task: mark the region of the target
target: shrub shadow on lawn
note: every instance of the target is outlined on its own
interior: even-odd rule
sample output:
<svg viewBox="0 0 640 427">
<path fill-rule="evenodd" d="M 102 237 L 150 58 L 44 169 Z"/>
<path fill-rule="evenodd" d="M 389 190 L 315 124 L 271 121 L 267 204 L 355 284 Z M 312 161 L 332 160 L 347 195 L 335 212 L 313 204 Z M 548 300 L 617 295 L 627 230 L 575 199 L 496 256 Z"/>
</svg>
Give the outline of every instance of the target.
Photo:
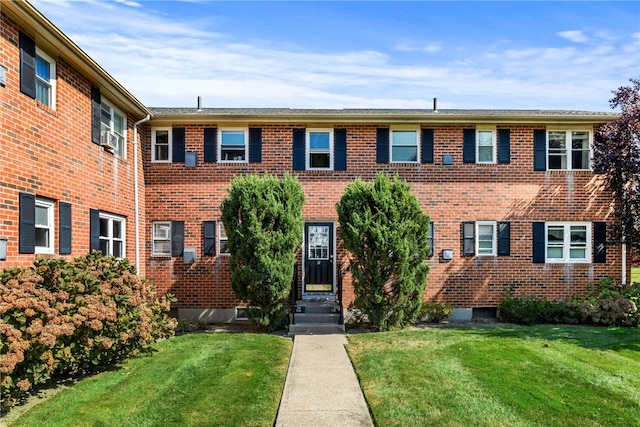
<svg viewBox="0 0 640 427">
<path fill-rule="evenodd" d="M 466 332 L 484 336 L 504 338 L 531 338 L 550 342 L 558 340 L 575 344 L 584 348 L 602 350 L 613 350 L 617 351 L 624 350 L 640 352 L 640 328 L 608 327 L 572 325 L 548 325 L 522 326 L 511 324 L 500 324 L 490 327 L 479 326 L 474 328 L 465 328 Z"/>
</svg>

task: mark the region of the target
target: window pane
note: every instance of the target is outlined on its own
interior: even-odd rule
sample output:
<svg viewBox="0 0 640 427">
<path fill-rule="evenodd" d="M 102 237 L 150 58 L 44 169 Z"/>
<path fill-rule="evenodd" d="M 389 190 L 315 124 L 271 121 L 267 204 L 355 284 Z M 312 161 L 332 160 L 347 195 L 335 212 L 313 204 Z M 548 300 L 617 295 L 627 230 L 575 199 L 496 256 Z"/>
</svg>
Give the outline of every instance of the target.
<svg viewBox="0 0 640 427">
<path fill-rule="evenodd" d="M 490 131 L 479 131 L 477 135 L 478 137 L 478 145 L 481 146 L 491 146 L 493 145 L 492 138 L 492 132 Z"/>
<path fill-rule="evenodd" d="M 229 145 L 244 146 L 244 131 L 222 131 L 222 139 L 221 141 L 222 145 Z"/>
<path fill-rule="evenodd" d="M 36 80 L 36 99 L 44 104 L 48 106 L 50 105 L 50 85 L 40 80 Z"/>
<path fill-rule="evenodd" d="M 310 153 L 310 168 L 330 168 L 330 159 L 329 154 L 325 153 Z"/>
<path fill-rule="evenodd" d="M 574 248 L 570 249 L 570 258 L 575 259 L 585 259 L 586 257 L 586 249 L 581 249 Z"/>
<path fill-rule="evenodd" d="M 168 144 L 169 134 L 167 130 L 157 130 L 155 136 L 156 134 L 155 142 L 156 140 L 156 144 Z"/>
<path fill-rule="evenodd" d="M 417 133 L 414 131 L 392 131 L 392 144 L 395 146 L 401 145 L 404 146 L 410 145 L 417 146 Z"/>
<path fill-rule="evenodd" d="M 566 151 L 566 136 L 565 132 L 549 132 L 549 148 L 551 152 L 551 150 L 558 151 Z"/>
<path fill-rule="evenodd" d="M 580 132 L 572 132 L 572 169 L 589 169 L 589 132 L 582 131 Z"/>
<path fill-rule="evenodd" d="M 35 246 L 48 248 L 50 246 L 49 241 L 49 229 L 45 228 L 36 228 L 35 233 Z"/>
<path fill-rule="evenodd" d="M 48 227 L 49 225 L 49 211 L 47 207 L 40 206 L 36 206 L 35 218 L 35 222 L 37 226 L 41 226 Z"/>
<path fill-rule="evenodd" d="M 309 136 L 309 140 L 310 150 L 324 150 L 328 151 L 330 148 L 330 136 L 328 132 L 310 132 Z"/>
<path fill-rule="evenodd" d="M 402 162 L 404 161 L 409 162 L 413 162 L 417 161 L 417 147 L 395 147 L 395 145 L 392 149 L 392 161 L 397 162 Z"/>
<path fill-rule="evenodd" d="M 125 120 L 123 116 L 114 111 L 114 131 L 120 135 L 124 134 L 124 126 Z"/>
<path fill-rule="evenodd" d="M 245 154 L 244 146 L 238 147 L 226 146 L 226 148 L 223 148 L 221 152 L 221 160 L 233 160 L 237 161 L 244 160 Z"/>
<path fill-rule="evenodd" d="M 158 160 L 168 160 L 168 146 L 166 145 L 156 145 L 155 150 L 156 150 L 156 154 L 155 159 Z"/>
<path fill-rule="evenodd" d="M 563 248 L 561 247 L 548 247 L 547 250 L 547 257 L 550 258 L 563 258 Z"/>
<path fill-rule="evenodd" d="M 123 243 L 124 242 L 115 240 L 114 242 L 113 240 L 113 253 L 112 255 L 116 257 L 121 258 L 124 256 L 123 251 Z"/>
<path fill-rule="evenodd" d="M 112 233 L 112 237 L 115 238 L 121 238 L 122 236 L 122 222 L 120 221 L 114 220 L 113 223 L 112 227 L 113 227 Z"/>
<path fill-rule="evenodd" d="M 170 233 L 170 224 L 154 224 L 154 239 L 169 239 Z"/>
<path fill-rule="evenodd" d="M 170 254 L 170 242 L 168 241 L 154 241 L 153 246 L 153 253 L 158 254 Z"/>
<path fill-rule="evenodd" d="M 100 236 L 103 237 L 108 237 L 110 236 L 109 229 L 109 220 L 105 218 L 100 218 Z"/>
<path fill-rule="evenodd" d="M 109 240 L 107 239 L 100 239 L 100 249 L 104 255 L 109 256 L 107 255 L 112 255 L 109 251 Z"/>
<path fill-rule="evenodd" d="M 564 242 L 564 227 L 549 227 L 548 230 L 547 240 L 549 244 L 563 244 Z"/>
<path fill-rule="evenodd" d="M 478 146 L 478 161 L 481 162 L 492 162 L 493 160 L 493 147 L 480 146 L 479 148 Z"/>
<path fill-rule="evenodd" d="M 587 239 L 586 237 L 587 231 L 585 226 L 574 226 L 572 227 L 571 228 L 571 245 L 582 245 L 586 244 Z"/>
<path fill-rule="evenodd" d="M 50 63 L 39 55 L 36 55 L 36 75 L 47 82 L 49 82 L 51 78 L 50 73 L 51 69 L 50 67 Z"/>
</svg>

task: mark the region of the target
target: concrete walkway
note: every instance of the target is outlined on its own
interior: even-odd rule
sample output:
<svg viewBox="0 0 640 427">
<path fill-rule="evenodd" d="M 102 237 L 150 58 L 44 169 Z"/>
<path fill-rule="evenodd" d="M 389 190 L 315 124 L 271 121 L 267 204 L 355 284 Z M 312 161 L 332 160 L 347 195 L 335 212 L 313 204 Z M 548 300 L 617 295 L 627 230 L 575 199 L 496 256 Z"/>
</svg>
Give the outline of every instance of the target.
<svg viewBox="0 0 640 427">
<path fill-rule="evenodd" d="M 361 426 L 372 427 L 373 423 L 355 373 L 344 347 L 347 342 L 345 335 L 334 334 L 330 335 L 296 335 L 282 399 L 280 404 L 275 427 L 354 427 Z"/>
</svg>

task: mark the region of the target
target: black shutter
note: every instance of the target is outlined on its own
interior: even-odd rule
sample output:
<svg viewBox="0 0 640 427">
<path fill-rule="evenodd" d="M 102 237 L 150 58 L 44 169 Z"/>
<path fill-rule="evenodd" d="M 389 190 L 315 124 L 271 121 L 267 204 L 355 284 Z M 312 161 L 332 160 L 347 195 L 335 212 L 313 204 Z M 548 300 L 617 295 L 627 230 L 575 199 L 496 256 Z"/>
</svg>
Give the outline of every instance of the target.
<svg viewBox="0 0 640 427">
<path fill-rule="evenodd" d="M 463 129 L 463 163 L 476 163 L 476 129 Z"/>
<path fill-rule="evenodd" d="M 498 163 L 510 163 L 510 129 L 497 129 L 497 151 Z"/>
<path fill-rule="evenodd" d="M 433 257 L 434 251 L 434 222 L 430 221 L 429 225 L 429 229 L 427 241 L 428 247 L 428 252 L 427 257 Z"/>
<path fill-rule="evenodd" d="M 593 263 L 606 263 L 606 222 L 593 222 L 594 244 L 594 248 Z"/>
<path fill-rule="evenodd" d="M 204 162 L 217 162 L 217 128 L 204 128 Z"/>
<path fill-rule="evenodd" d="M 262 159 L 262 128 L 249 128 L 249 162 L 261 163 Z"/>
<path fill-rule="evenodd" d="M 20 31 L 19 36 L 20 64 L 20 88 L 21 92 L 30 97 L 36 99 L 36 48 L 34 40 Z M 34 252 L 26 252 L 30 254 Z"/>
<path fill-rule="evenodd" d="M 462 222 L 463 244 L 463 256 L 471 256 L 475 255 L 475 222 L 472 221 Z"/>
<path fill-rule="evenodd" d="M 59 202 L 59 255 L 69 255 L 72 251 L 72 211 L 71 204 L 66 202 Z"/>
<path fill-rule="evenodd" d="M 497 223 L 498 235 L 498 256 L 510 256 L 510 222 L 506 221 Z"/>
<path fill-rule="evenodd" d="M 100 245 L 100 211 L 95 209 L 90 209 L 90 251 L 97 251 L 101 250 Z"/>
<path fill-rule="evenodd" d="M 534 171 L 546 171 L 546 130 L 542 129 L 535 129 L 534 132 Z"/>
<path fill-rule="evenodd" d="M 172 162 L 185 162 L 185 128 L 177 127 L 172 129 Z"/>
<path fill-rule="evenodd" d="M 389 163 L 389 134 L 390 130 L 387 128 L 377 128 L 376 137 L 376 163 Z"/>
<path fill-rule="evenodd" d="M 182 256 L 184 248 L 184 221 L 171 221 L 171 248 L 172 256 Z"/>
<path fill-rule="evenodd" d="M 293 170 L 304 170 L 306 166 L 305 152 L 306 138 L 306 129 L 295 128 L 297 129 L 293 129 Z"/>
<path fill-rule="evenodd" d="M 347 170 L 347 129 L 334 129 L 334 170 L 341 171 Z"/>
<path fill-rule="evenodd" d="M 92 87 L 91 90 L 91 141 L 95 144 L 101 145 L 101 94 L 100 89 L 96 87 Z"/>
<path fill-rule="evenodd" d="M 35 251 L 35 195 L 24 193 L 19 193 L 19 253 L 24 254 L 33 254 Z"/>
<path fill-rule="evenodd" d="M 434 129 L 421 129 L 421 163 L 434 163 Z"/>
<path fill-rule="evenodd" d="M 214 256 L 216 253 L 216 221 L 203 221 L 203 254 L 206 256 Z"/>
<path fill-rule="evenodd" d="M 545 263 L 545 222 L 533 222 L 532 233 L 533 231 L 533 263 Z"/>
</svg>

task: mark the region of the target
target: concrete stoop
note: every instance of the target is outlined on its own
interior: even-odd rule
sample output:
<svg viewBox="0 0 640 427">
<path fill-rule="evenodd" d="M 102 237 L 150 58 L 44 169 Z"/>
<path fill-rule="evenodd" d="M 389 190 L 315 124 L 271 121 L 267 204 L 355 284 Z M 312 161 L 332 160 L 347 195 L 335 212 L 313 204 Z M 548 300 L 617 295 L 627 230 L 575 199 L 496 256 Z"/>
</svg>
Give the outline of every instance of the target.
<svg viewBox="0 0 640 427">
<path fill-rule="evenodd" d="M 294 309 L 295 313 L 292 317 L 288 334 L 289 336 L 304 335 L 345 334 L 344 323 L 340 321 L 340 307 L 336 302 L 330 301 L 297 301 Z"/>
</svg>

